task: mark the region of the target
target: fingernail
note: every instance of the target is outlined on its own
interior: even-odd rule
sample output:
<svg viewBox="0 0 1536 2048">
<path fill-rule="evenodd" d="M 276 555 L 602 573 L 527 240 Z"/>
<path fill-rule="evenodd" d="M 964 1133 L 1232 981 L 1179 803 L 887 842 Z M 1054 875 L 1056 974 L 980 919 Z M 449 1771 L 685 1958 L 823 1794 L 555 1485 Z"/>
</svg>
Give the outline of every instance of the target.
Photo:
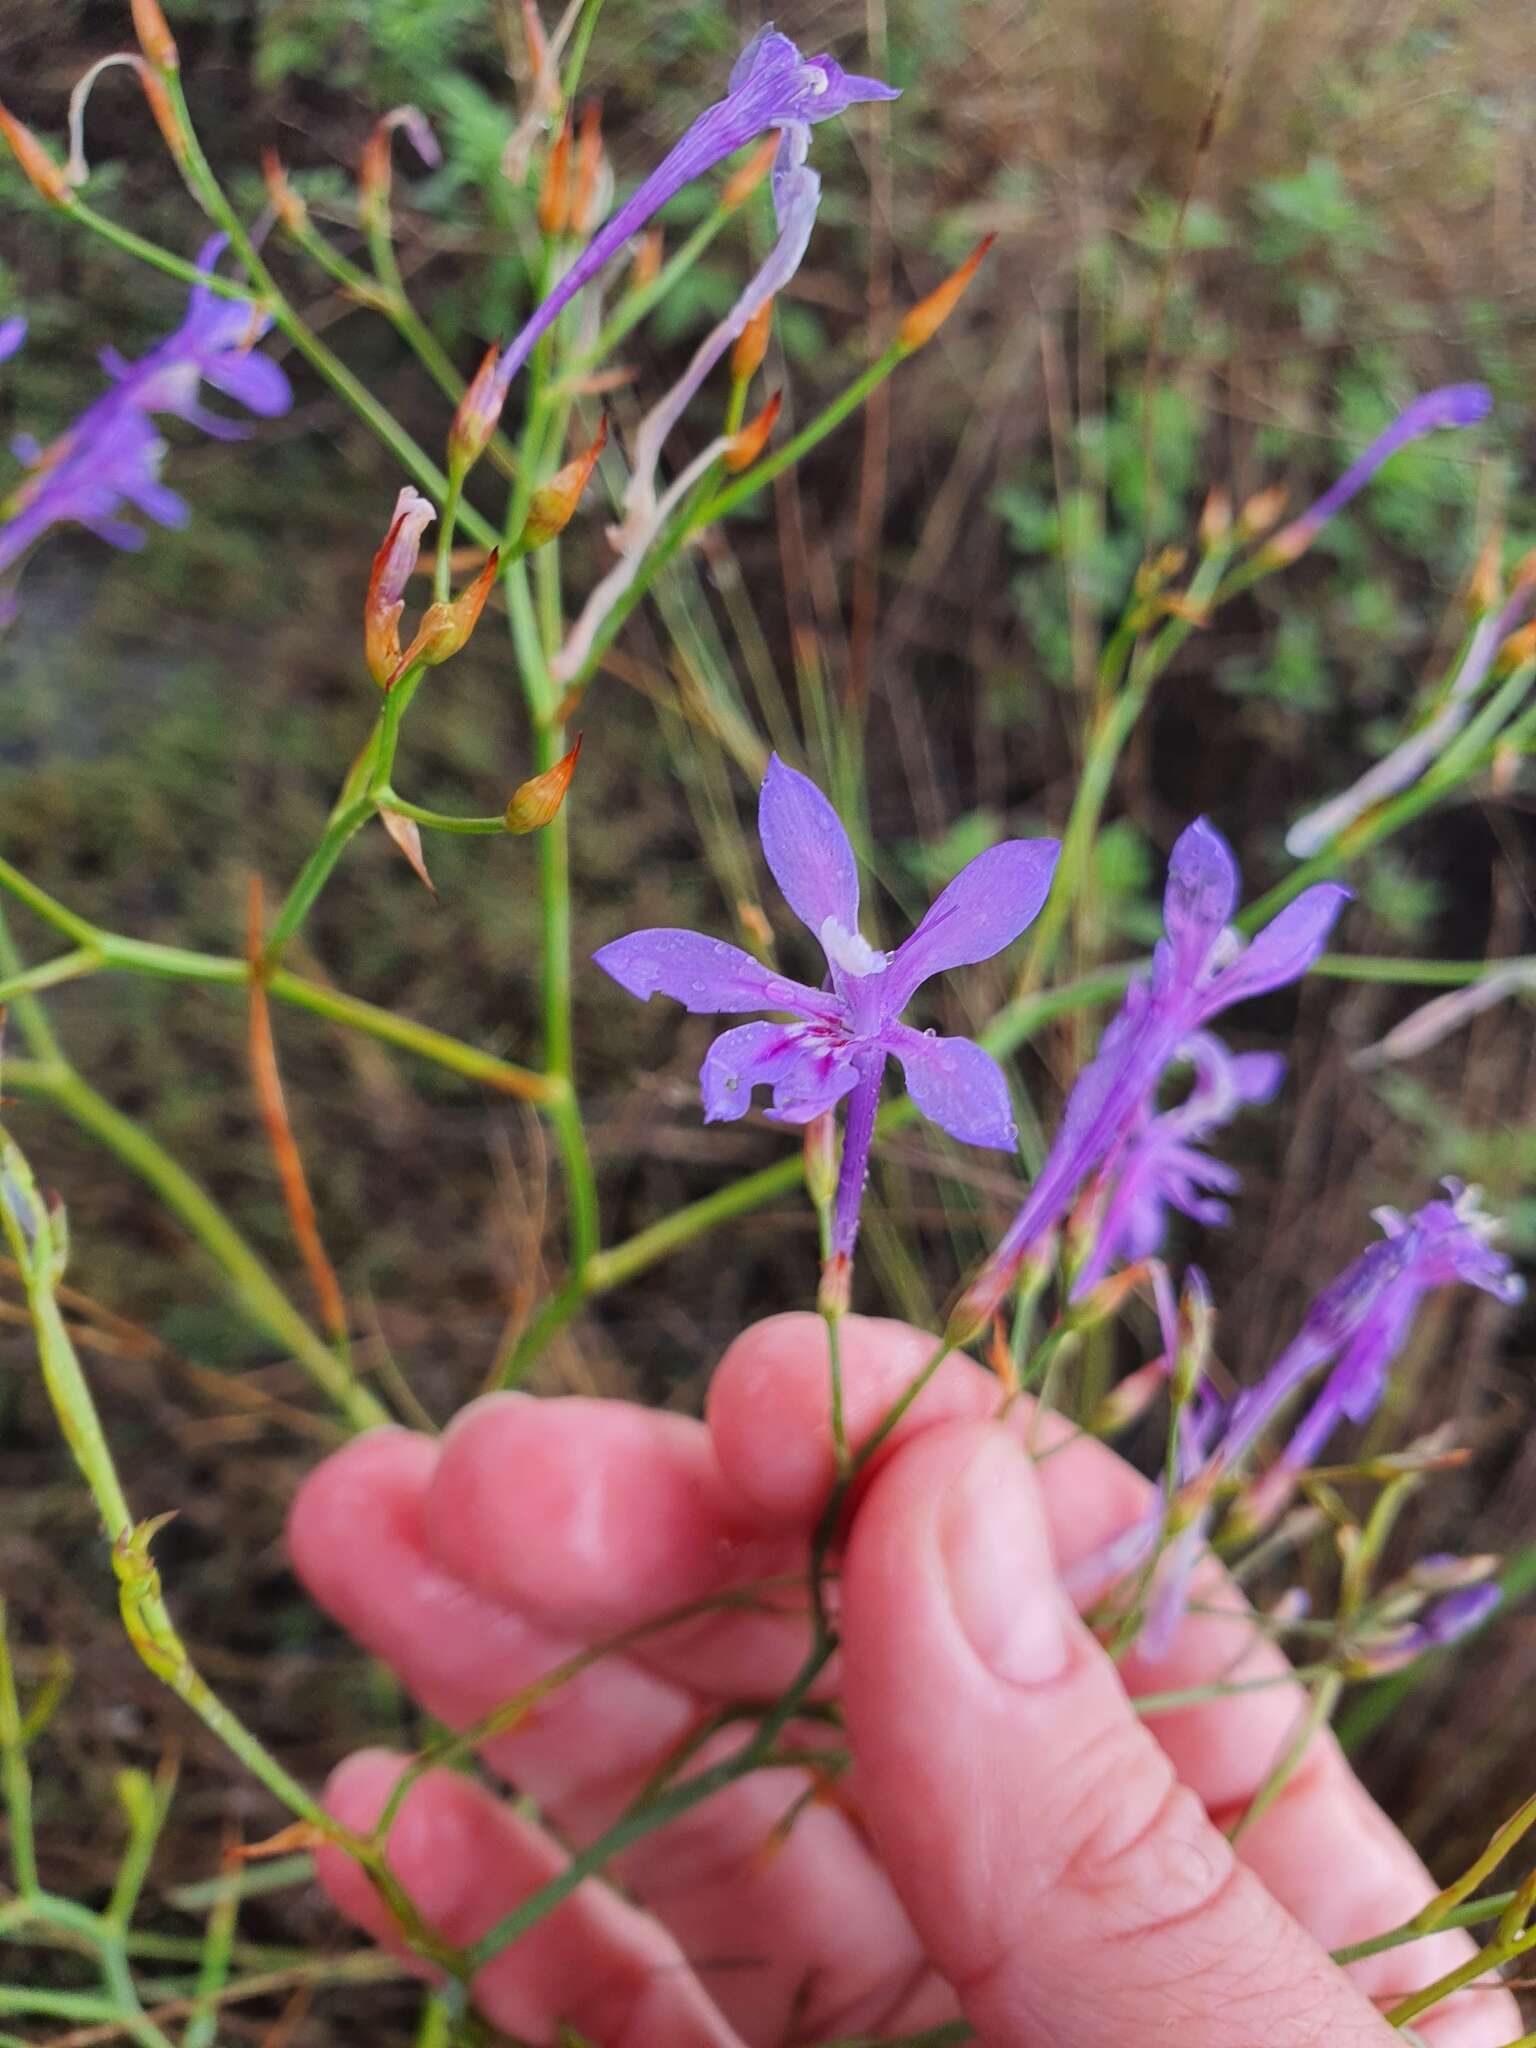
<svg viewBox="0 0 1536 2048">
<path fill-rule="evenodd" d="M 1039 1684 L 1059 1675 L 1067 1661 L 1066 1611 L 1035 1486 L 1023 1451 L 1001 1434 L 986 1443 L 951 1487 L 940 1524 L 942 1555 L 956 1618 L 979 1658 L 997 1677 L 1018 1684 Z"/>
</svg>

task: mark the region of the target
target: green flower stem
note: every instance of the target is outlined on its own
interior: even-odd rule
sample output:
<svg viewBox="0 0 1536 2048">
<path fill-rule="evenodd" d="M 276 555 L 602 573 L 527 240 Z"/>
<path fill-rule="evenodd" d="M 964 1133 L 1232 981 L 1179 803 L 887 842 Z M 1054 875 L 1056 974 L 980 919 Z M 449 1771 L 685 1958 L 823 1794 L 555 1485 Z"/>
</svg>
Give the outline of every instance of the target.
<svg viewBox="0 0 1536 2048">
<path fill-rule="evenodd" d="M 0 1786 L 8 1822 L 10 1855 L 15 1888 L 23 1901 L 30 1901 L 40 1893 L 34 1834 L 31 1773 L 26 1758 L 23 1725 L 6 1627 L 7 1617 L 4 1600 L 0 1600 Z"/>
<path fill-rule="evenodd" d="M 1153 688 L 1195 628 L 1188 618 L 1172 617 L 1131 657 L 1124 677 L 1094 712 L 1081 771 L 1064 832 L 1053 887 L 1031 933 L 1022 980 L 1024 989 L 1040 985 L 1050 968 L 1071 910 L 1081 897 L 1083 882 L 1094 852 L 1101 816 L 1122 751 L 1142 716 Z M 1206 550 L 1191 581 L 1185 601 L 1197 615 L 1211 605 L 1230 551 L 1223 542 Z M 1128 646 L 1124 623 L 1107 646 L 1100 678 L 1113 684 Z"/>
<path fill-rule="evenodd" d="M 96 1407 L 56 1298 L 64 1251 L 24 1154 L 0 1129 L 0 1172 L 4 1175 L 5 1198 L 0 1204 L 0 1222 L 19 1270 L 33 1322 L 43 1380 L 63 1436 L 96 1505 L 111 1546 L 125 1631 L 145 1666 L 189 1707 L 217 1739 L 285 1808 L 359 1861 L 422 1954 L 462 1978 L 465 1958 L 423 1924 L 410 1899 L 371 1844 L 334 1820 L 211 1690 L 194 1665 L 166 1609 L 149 1547 L 157 1523 L 135 1523 L 110 1453 Z"/>
<path fill-rule="evenodd" d="M 437 812 L 409 802 L 390 789 L 384 795 L 382 802 L 385 807 L 429 829 L 448 833 L 466 835 L 494 835 L 507 833 L 508 828 L 504 814 L 484 817 L 467 817 Z"/>
<path fill-rule="evenodd" d="M 355 1428 L 365 1429 L 391 1420 L 374 1395 L 358 1383 L 339 1358 L 295 1308 L 263 1262 L 203 1187 L 155 1139 L 98 1093 L 68 1064 L 13 1059 L 5 1063 L 4 1078 L 8 1090 L 53 1104 L 149 1185 L 222 1271 L 233 1296 L 250 1320 L 303 1367 Z"/>
<path fill-rule="evenodd" d="M 1390 2025 L 1401 2028 L 1458 1990 L 1536 1948 L 1536 1928 L 1528 1928 L 1490 1943 L 1461 1965 L 1410 1996 L 1388 2011 L 1385 2017 Z"/>
</svg>

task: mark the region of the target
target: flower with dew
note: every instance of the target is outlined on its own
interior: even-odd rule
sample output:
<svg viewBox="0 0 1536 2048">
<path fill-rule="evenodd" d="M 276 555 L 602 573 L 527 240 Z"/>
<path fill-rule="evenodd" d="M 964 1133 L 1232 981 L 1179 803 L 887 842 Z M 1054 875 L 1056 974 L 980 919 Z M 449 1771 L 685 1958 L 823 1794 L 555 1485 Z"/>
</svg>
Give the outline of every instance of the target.
<svg viewBox="0 0 1536 2048">
<path fill-rule="evenodd" d="M 1493 403 L 1490 391 L 1483 384 L 1467 383 L 1437 387 L 1407 405 L 1309 508 L 1271 537 L 1263 552 L 1266 560 L 1282 564 L 1295 559 L 1310 546 L 1320 529 L 1349 504 L 1394 454 L 1433 431 L 1475 425 L 1487 416 Z"/>
<path fill-rule="evenodd" d="M 1182 833 L 1171 852 L 1164 902 L 1165 936 L 1155 948 L 1150 978 L 1133 984 L 1094 1056 L 1072 1087 L 1052 1149 L 1025 1203 L 954 1312 L 952 1334 L 981 1327 L 999 1305 L 1020 1268 L 1056 1226 L 1089 1174 L 1103 1165 L 1113 1169 L 1144 1122 L 1165 1071 L 1216 1016 L 1237 1003 L 1295 981 L 1317 960 L 1351 891 L 1339 884 L 1319 884 L 1305 890 L 1245 943 L 1233 928 L 1241 879 L 1230 846 L 1208 821 L 1199 818 Z"/>
<path fill-rule="evenodd" d="M 1115 1264 L 1136 1262 L 1157 1253 L 1165 1240 L 1170 1210 L 1209 1226 L 1222 1226 L 1231 1219 L 1226 1199 L 1241 1186 L 1237 1170 L 1200 1149 L 1205 1140 L 1244 1107 L 1271 1101 L 1284 1075 L 1284 1057 L 1269 1053 L 1233 1054 L 1215 1035 L 1204 1031 L 1195 1033 L 1181 1049 L 1196 1075 L 1188 1096 L 1176 1106 L 1156 1114 L 1150 1097 L 1139 1111 L 1138 1127 L 1124 1146 L 1113 1174 L 1105 1174 L 1088 1252 L 1073 1284 L 1073 1299 L 1083 1297 Z"/>
<path fill-rule="evenodd" d="M 246 299 L 224 299 L 200 284 L 194 287 L 182 325 L 138 361 L 129 363 L 110 347 L 100 358 L 114 384 L 45 450 L 28 441 L 19 444 L 32 469 L 5 504 L 6 519 L 0 526 L 0 571 L 10 566 L 47 530 L 66 521 L 80 524 L 114 546 L 131 550 L 143 546 L 142 530 L 120 516 L 125 506 L 165 526 L 180 527 L 188 518 L 186 504 L 158 480 L 166 445 L 150 421 L 153 414 L 169 413 L 218 438 L 240 438 L 248 429 L 205 408 L 199 400 L 204 381 L 262 417 L 274 417 L 291 406 L 291 390 L 282 370 L 252 349 L 270 322 Z M 225 241 L 214 236 L 200 251 L 197 268 L 209 273 Z"/>
<path fill-rule="evenodd" d="M 726 96 L 699 115 L 663 159 L 588 244 L 504 352 L 496 374 L 497 409 L 519 370 L 564 309 L 648 221 L 678 192 L 740 148 L 772 130 L 808 135 L 810 125 L 842 115 L 854 103 L 898 98 L 897 90 L 879 81 L 846 73 L 830 56 L 804 57 L 794 43 L 769 25 L 748 43 L 731 71 Z"/>
<path fill-rule="evenodd" d="M 724 941 L 684 929 L 643 929 L 600 948 L 594 961 L 641 1000 L 661 991 L 701 1014 L 762 1010 L 788 1013 L 788 1021 L 759 1021 L 732 1028 L 712 1043 L 700 1073 L 705 1120 L 734 1120 L 746 1113 L 758 1085 L 772 1090 L 772 1118 L 803 1126 L 848 1097 L 847 1124 L 834 1207 L 833 1254 L 846 1260 L 852 1253 L 884 1067 L 892 1055 L 903 1065 L 909 1095 L 922 1113 L 962 1142 L 1012 1150 L 1016 1137 L 1007 1080 L 992 1056 L 969 1039 L 915 1029 L 899 1019 L 919 987 L 935 974 L 992 958 L 1027 929 L 1046 899 L 1059 849 L 1055 840 L 1012 840 L 982 852 L 946 887 L 908 938 L 889 955 L 874 948 L 858 931 L 859 883 L 853 847 L 832 805 L 812 782 L 773 756 L 759 796 L 759 829 L 765 859 L 789 906 L 820 941 L 829 973 L 821 989 L 787 978 Z"/>
</svg>

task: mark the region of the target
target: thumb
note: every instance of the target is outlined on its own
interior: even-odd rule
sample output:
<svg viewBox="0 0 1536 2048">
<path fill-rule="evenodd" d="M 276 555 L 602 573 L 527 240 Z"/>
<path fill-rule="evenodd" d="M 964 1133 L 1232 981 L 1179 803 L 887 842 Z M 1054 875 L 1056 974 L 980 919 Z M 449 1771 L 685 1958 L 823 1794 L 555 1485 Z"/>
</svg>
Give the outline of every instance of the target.
<svg viewBox="0 0 1536 2048">
<path fill-rule="evenodd" d="M 1140 2048 L 1154 2040 L 1195 2048 L 1385 2048 L 1399 2038 L 1242 1864 L 1131 1708 L 1114 1666 L 1076 1616 L 1058 1582 L 1030 1458 L 995 1424 L 957 1422 L 937 1427 L 897 1452 L 857 1511 L 843 1573 L 844 1686 L 864 1810 L 892 1878 L 930 1954 L 989 2048 Z"/>
</svg>

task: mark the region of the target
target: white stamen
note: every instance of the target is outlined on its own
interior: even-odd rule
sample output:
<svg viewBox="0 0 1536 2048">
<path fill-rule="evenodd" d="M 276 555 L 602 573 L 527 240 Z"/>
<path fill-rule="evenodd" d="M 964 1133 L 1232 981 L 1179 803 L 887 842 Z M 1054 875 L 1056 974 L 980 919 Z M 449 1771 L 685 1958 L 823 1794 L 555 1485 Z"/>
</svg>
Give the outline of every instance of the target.
<svg viewBox="0 0 1536 2048">
<path fill-rule="evenodd" d="M 858 932 L 849 932 L 836 918 L 830 917 L 822 925 L 819 936 L 825 953 L 830 963 L 845 974 L 862 979 L 881 971 L 888 965 L 888 956 L 877 950 Z"/>
</svg>

